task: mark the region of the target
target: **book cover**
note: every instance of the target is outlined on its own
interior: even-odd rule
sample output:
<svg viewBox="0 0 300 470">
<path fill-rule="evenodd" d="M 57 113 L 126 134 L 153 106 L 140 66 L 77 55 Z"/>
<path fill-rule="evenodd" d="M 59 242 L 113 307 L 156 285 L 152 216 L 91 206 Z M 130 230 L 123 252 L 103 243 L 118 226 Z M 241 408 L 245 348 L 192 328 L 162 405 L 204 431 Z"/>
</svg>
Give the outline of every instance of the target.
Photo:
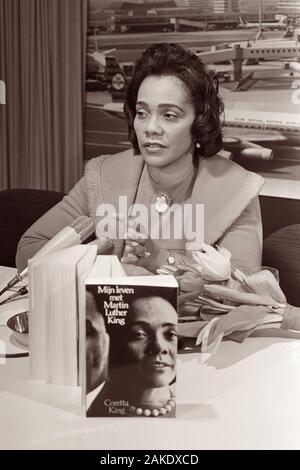
<svg viewBox="0 0 300 470">
<path fill-rule="evenodd" d="M 86 279 L 86 401 L 87 417 L 174 417 L 176 406 L 175 392 L 177 341 L 177 281 L 171 276 L 140 276 L 133 277 L 102 279 L 93 282 Z"/>
</svg>

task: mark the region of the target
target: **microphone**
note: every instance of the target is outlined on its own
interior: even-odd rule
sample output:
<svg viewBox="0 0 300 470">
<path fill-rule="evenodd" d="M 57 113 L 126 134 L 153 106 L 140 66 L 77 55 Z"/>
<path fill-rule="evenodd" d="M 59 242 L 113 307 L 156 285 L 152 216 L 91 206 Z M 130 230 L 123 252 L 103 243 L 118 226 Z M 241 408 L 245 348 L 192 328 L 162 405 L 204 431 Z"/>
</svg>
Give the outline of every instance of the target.
<svg viewBox="0 0 300 470">
<path fill-rule="evenodd" d="M 82 243 L 90 236 L 94 233 L 95 229 L 93 222 L 88 216 L 80 216 L 68 226 L 64 228 L 45 244 L 34 256 L 34 258 L 47 255 Z M 16 274 L 0 292 L 0 296 L 24 278 L 28 273 L 28 266 L 20 272 Z"/>
</svg>

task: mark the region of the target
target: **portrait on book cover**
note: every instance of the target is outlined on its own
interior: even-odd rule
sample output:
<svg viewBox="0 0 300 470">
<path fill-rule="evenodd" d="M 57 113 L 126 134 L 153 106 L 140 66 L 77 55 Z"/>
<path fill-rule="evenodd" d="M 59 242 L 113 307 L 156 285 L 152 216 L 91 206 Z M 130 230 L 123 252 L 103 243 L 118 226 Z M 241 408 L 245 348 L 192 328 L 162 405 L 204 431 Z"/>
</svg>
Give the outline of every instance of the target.
<svg viewBox="0 0 300 470">
<path fill-rule="evenodd" d="M 88 395 L 87 416 L 120 417 L 124 416 L 165 417 L 175 416 L 175 392 L 177 341 L 177 288 L 141 286 L 102 286 L 87 286 L 86 299 L 86 390 Z"/>
</svg>

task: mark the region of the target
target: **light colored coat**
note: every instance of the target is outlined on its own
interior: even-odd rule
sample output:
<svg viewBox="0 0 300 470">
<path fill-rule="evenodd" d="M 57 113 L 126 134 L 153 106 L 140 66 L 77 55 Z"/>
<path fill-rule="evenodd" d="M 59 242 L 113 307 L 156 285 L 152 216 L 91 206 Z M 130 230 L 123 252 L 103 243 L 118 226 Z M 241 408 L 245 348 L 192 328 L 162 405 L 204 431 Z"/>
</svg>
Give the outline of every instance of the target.
<svg viewBox="0 0 300 470">
<path fill-rule="evenodd" d="M 262 230 L 259 202 L 257 196 L 263 184 L 263 178 L 242 168 L 238 165 L 219 156 L 200 160 L 199 167 L 191 197 L 193 203 L 204 204 L 205 227 L 204 232 L 206 242 L 210 244 L 218 242 L 230 250 L 235 264 L 241 267 L 252 267 L 261 264 Z M 88 215 L 96 221 L 96 211 L 99 204 L 108 203 L 113 204 L 117 209 L 119 196 L 128 196 L 128 207 L 134 202 L 144 163 L 143 158 L 130 150 L 113 155 L 102 156 L 91 160 L 87 163 L 84 176 L 63 200 L 38 220 L 23 236 L 19 243 L 16 261 L 18 269 L 26 266 L 27 260 L 35 254 L 41 247 L 60 230 L 81 215 Z M 121 256 L 123 248 L 123 241 L 119 239 L 116 243 L 115 253 Z"/>
<path fill-rule="evenodd" d="M 204 226 L 205 242 L 212 244 L 218 241 L 232 252 L 234 262 L 241 267 L 261 265 L 262 229 L 259 202 L 257 196 L 263 184 L 263 178 L 256 174 L 245 170 L 240 166 L 219 156 L 200 160 L 198 172 L 191 196 L 192 203 L 204 204 L 205 228 Z M 117 207 L 120 194 L 128 197 L 128 207 L 133 203 L 144 164 L 143 158 L 130 150 L 121 153 L 91 160 L 87 165 L 85 173 L 88 202 L 91 215 L 95 216 L 97 205 L 104 203 L 110 203 Z M 122 249 L 122 242 L 117 243 L 117 252 L 120 256 Z"/>
</svg>

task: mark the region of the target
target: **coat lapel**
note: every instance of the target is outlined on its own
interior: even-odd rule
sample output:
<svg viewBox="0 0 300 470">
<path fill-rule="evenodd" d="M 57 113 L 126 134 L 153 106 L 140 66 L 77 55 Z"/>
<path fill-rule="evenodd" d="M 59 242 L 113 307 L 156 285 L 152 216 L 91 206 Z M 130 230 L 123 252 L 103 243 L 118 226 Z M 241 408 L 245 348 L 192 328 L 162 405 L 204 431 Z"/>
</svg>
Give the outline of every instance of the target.
<svg viewBox="0 0 300 470">
<path fill-rule="evenodd" d="M 100 168 L 101 180 L 100 184 L 101 188 L 101 201 L 98 202 L 110 204 L 113 206 L 116 213 L 125 213 L 124 207 L 128 208 L 134 203 L 139 182 L 144 164 L 143 158 L 139 155 L 134 155 L 131 149 L 119 154 L 109 156 L 103 160 Z M 123 252 L 124 244 L 124 240 L 120 239 L 114 240 L 115 246 L 114 254 L 121 256 Z"/>
<path fill-rule="evenodd" d="M 221 157 L 215 156 L 200 161 L 197 175 L 191 197 L 192 204 L 204 204 L 204 238 L 207 243 L 212 244 L 216 242 L 236 220 L 251 201 L 258 193 L 263 184 L 263 178 L 258 175 L 247 171 L 238 165 Z"/>
</svg>

